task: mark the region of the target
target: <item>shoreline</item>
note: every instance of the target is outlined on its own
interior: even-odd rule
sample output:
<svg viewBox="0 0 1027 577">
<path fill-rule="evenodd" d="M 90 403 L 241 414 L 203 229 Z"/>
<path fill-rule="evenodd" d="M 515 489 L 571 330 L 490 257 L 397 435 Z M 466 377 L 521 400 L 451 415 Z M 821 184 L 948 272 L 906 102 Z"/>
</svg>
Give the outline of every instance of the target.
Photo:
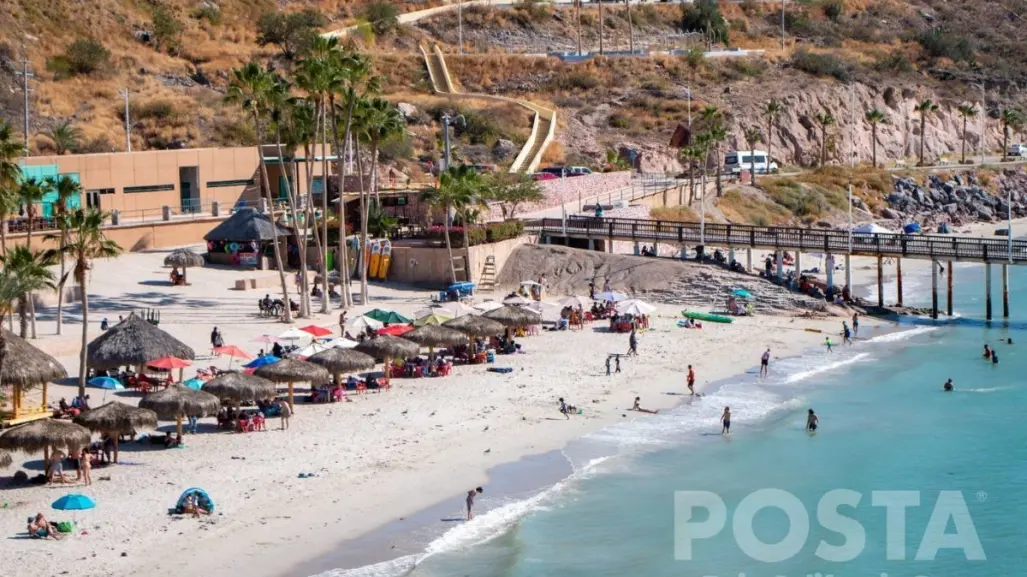
<svg viewBox="0 0 1027 577">
<path fill-rule="evenodd" d="M 358 537 L 341 541 L 338 545 L 339 549 L 369 547 L 378 555 L 361 555 L 350 552 L 335 551 L 297 564 L 292 570 L 281 573 L 275 577 L 311 577 L 329 572 L 346 575 L 351 571 L 370 566 L 382 566 L 412 556 L 420 558 L 429 553 L 424 549 L 444 535 L 446 530 L 428 531 L 432 527 L 438 527 L 438 513 L 459 506 L 463 497 L 462 493 L 423 508 L 414 513 L 370 530 Z M 561 448 L 542 453 L 525 455 L 514 461 L 497 465 L 486 472 L 489 500 L 504 502 L 529 498 L 542 493 L 559 483 L 569 481 L 576 472 L 564 453 L 572 444 L 586 439 L 591 434 L 626 421 L 608 422 L 594 430 L 568 440 Z M 759 371 L 758 364 L 709 382 L 697 384 L 696 392 L 706 397 L 741 377 Z M 873 332 L 866 339 L 913 330 L 918 326 L 889 322 L 868 316 L 866 327 Z M 804 358 L 818 350 L 820 346 L 814 345 L 783 357 L 775 357 L 774 363 Z M 688 403 L 688 395 L 665 392 L 663 396 L 670 397 L 673 403 L 659 411 L 674 410 Z M 643 451 L 630 451 L 599 457 L 599 459 L 633 457 L 641 455 Z M 345 560 L 363 557 L 363 561 L 346 563 Z M 513 475 L 514 481 L 499 476 L 503 473 Z M 631 420 L 647 418 L 636 414 Z M 554 472 L 553 468 L 563 470 L 562 474 Z M 417 550 L 410 550 L 411 544 Z"/>
</svg>

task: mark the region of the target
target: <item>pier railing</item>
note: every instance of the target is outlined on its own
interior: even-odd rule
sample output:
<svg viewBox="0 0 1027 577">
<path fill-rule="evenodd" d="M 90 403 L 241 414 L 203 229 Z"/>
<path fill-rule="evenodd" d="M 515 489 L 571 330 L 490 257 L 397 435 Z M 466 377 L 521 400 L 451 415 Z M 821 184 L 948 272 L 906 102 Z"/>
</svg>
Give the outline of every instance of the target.
<svg viewBox="0 0 1027 577">
<path fill-rule="evenodd" d="M 698 244 L 704 239 L 707 246 L 785 250 L 796 250 L 841 255 L 850 252 L 850 234 L 844 231 L 782 227 L 768 227 L 733 224 L 706 224 L 703 234 L 701 223 L 632 219 L 579 217 L 534 219 L 525 221 L 525 231 L 545 237 L 623 240 L 654 243 L 659 242 Z M 1027 241 L 1013 240 L 1010 255 L 1008 239 L 1001 237 L 992 239 L 962 237 L 953 235 L 877 233 L 851 233 L 851 255 L 894 257 L 944 261 L 1009 262 L 1027 265 Z"/>
</svg>

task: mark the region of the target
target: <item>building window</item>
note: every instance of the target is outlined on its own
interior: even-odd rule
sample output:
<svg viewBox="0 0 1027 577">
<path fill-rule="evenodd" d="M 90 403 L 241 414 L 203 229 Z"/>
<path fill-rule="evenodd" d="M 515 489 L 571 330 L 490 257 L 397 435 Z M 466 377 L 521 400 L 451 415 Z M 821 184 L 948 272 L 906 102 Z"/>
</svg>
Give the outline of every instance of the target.
<svg viewBox="0 0 1027 577">
<path fill-rule="evenodd" d="M 134 186 L 127 186 L 122 189 L 125 194 L 153 192 L 166 191 L 171 191 L 175 190 L 175 186 L 172 184 L 166 184 L 164 185 L 156 185 Z"/>
<path fill-rule="evenodd" d="M 99 195 L 115 194 L 115 188 L 104 188 L 102 189 L 96 189 L 86 190 L 87 194 L 101 194 Z"/>
<path fill-rule="evenodd" d="M 408 205 L 408 200 L 406 196 L 394 196 L 388 197 L 381 198 L 381 206 L 388 206 L 399 207 Z"/>
<path fill-rule="evenodd" d="M 209 181 L 205 184 L 209 188 L 231 187 L 238 186 L 251 186 L 255 184 L 254 179 L 242 179 L 240 180 Z"/>
</svg>

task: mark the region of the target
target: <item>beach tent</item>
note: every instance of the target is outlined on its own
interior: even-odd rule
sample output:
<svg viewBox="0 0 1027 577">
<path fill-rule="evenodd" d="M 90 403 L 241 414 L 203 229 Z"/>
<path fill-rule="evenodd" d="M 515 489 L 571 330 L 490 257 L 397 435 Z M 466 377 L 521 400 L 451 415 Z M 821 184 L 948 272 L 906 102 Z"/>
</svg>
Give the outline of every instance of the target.
<svg viewBox="0 0 1027 577">
<path fill-rule="evenodd" d="M 852 232 L 863 234 L 894 234 L 894 231 L 873 223 L 866 223 L 853 228 Z"/>
<path fill-rule="evenodd" d="M 920 223 L 908 223 L 903 226 L 903 232 L 906 234 L 916 234 L 922 231 Z"/>
<path fill-rule="evenodd" d="M 257 242 L 270 241 L 278 237 L 288 236 L 293 233 L 290 229 L 273 223 L 268 215 L 262 213 L 248 206 L 237 211 L 230 217 L 214 228 L 204 236 L 204 240 L 210 242 L 230 242 L 253 241 Z"/>
<path fill-rule="evenodd" d="M 176 503 L 175 510 L 176 514 L 183 514 L 187 498 L 195 494 L 197 504 L 199 507 L 213 514 L 215 505 L 213 501 L 204 489 L 196 488 L 190 488 L 183 492 Z"/>
</svg>

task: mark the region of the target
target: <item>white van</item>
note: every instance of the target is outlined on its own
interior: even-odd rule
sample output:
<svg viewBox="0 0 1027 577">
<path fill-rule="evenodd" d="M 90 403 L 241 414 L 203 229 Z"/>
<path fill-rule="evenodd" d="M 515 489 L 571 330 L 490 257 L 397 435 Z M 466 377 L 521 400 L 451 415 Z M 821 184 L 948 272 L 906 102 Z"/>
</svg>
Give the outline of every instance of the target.
<svg viewBox="0 0 1027 577">
<path fill-rule="evenodd" d="M 778 171 L 778 165 L 769 158 L 767 151 L 756 150 L 748 151 L 731 151 L 726 154 L 724 167 L 726 172 L 736 174 L 754 169 L 757 174 L 764 174 Z M 756 158 L 753 165 L 753 156 Z"/>
<path fill-rule="evenodd" d="M 1020 157 L 1027 156 L 1027 145 L 1021 144 L 1013 144 L 1008 147 L 1007 156 L 1012 157 Z"/>
</svg>

